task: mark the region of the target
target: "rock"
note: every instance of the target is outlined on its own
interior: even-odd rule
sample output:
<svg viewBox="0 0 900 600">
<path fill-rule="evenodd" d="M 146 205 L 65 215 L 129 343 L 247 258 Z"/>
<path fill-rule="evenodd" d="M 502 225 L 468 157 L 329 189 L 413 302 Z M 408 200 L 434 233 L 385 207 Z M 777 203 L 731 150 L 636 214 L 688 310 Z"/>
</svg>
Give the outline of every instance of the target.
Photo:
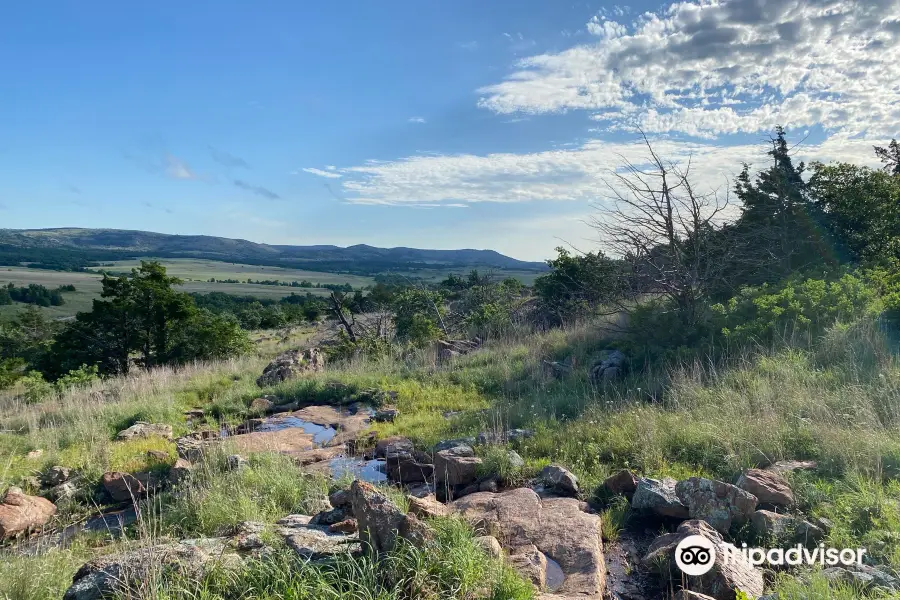
<svg viewBox="0 0 900 600">
<path fill-rule="evenodd" d="M 399 415 L 400 413 L 398 409 L 390 407 L 376 410 L 373 416 L 373 420 L 377 422 L 389 422 L 393 423 Z"/>
<path fill-rule="evenodd" d="M 534 431 L 526 429 L 511 429 L 504 431 L 487 431 L 479 433 L 475 440 L 478 445 L 503 445 L 509 442 L 530 438 L 534 436 Z"/>
<path fill-rule="evenodd" d="M 460 438 L 458 439 L 446 440 L 437 443 L 433 449 L 433 454 L 443 450 L 447 450 L 459 446 L 471 446 L 476 443 L 476 438 Z"/>
<path fill-rule="evenodd" d="M 602 542 L 600 516 L 583 512 L 584 504 L 573 498 L 551 498 L 543 500 L 530 488 L 519 488 L 498 494 L 479 492 L 455 501 L 450 505 L 451 510 L 466 519 L 480 534 L 494 536 L 512 554 L 524 547 L 533 546 L 546 557 L 558 563 L 565 577 L 557 592 L 559 596 L 542 596 L 542 598 L 578 598 L 582 600 L 601 600 L 605 586 L 605 566 Z"/>
<path fill-rule="evenodd" d="M 19 487 L 9 487 L 0 505 L 0 541 L 44 526 L 53 516 L 56 512 L 56 505 L 44 498 L 26 495 Z"/>
<path fill-rule="evenodd" d="M 759 503 L 777 506 L 792 506 L 795 500 L 793 493 L 784 477 L 778 471 L 755 469 L 748 469 L 741 474 L 736 484 L 740 488 L 757 497 Z"/>
<path fill-rule="evenodd" d="M 56 502 L 71 498 L 77 495 L 79 491 L 79 489 L 72 480 L 62 483 L 49 489 L 46 493 L 46 496 Z"/>
<path fill-rule="evenodd" d="M 409 440 L 403 440 L 384 446 L 384 453 L 386 473 L 390 480 L 399 483 L 419 483 L 426 482 L 432 479 L 434 468 L 432 464 L 419 461 L 418 458 L 427 459 L 427 454 L 418 457 Z"/>
<path fill-rule="evenodd" d="M 30 451 L 25 455 L 29 459 L 34 459 L 39 458 L 44 455 L 44 450 L 42 449 L 36 449 L 31 451 Z"/>
<path fill-rule="evenodd" d="M 30 492 L 37 492 L 41 490 L 44 486 L 41 481 L 41 480 L 34 476 L 25 476 L 21 478 L 21 484 L 24 489 Z"/>
<path fill-rule="evenodd" d="M 358 522 L 359 538 L 363 546 L 376 553 L 389 552 L 395 547 L 398 537 L 408 539 L 414 543 L 421 543 L 431 535 L 429 529 L 413 515 L 406 515 L 392 502 L 372 485 L 355 479 L 350 488 L 352 511 Z"/>
<path fill-rule="evenodd" d="M 114 502 L 133 502 L 145 496 L 160 483 L 158 477 L 148 473 L 133 474 L 118 472 L 106 472 L 102 477 L 101 481 L 102 485 Z"/>
<path fill-rule="evenodd" d="M 624 373 L 627 361 L 626 357 L 620 350 L 612 350 L 606 357 L 593 365 L 590 370 L 590 381 L 595 384 L 601 384 L 605 382 L 613 381 L 621 377 Z"/>
<path fill-rule="evenodd" d="M 184 411 L 183 415 L 187 418 L 192 419 L 203 419 L 205 416 L 205 410 L 198 408 L 195 408 Z"/>
<path fill-rule="evenodd" d="M 241 563 L 236 555 L 226 553 L 224 541 L 214 538 L 200 542 L 188 540 L 142 548 L 93 560 L 82 566 L 73 577 L 73 584 L 65 593 L 62 600 L 98 600 L 116 595 L 139 597 L 137 590 L 145 587 L 148 581 L 157 580 L 159 570 L 178 574 L 189 580 L 198 581 L 204 572 L 215 565 L 229 567 Z"/>
<path fill-rule="evenodd" d="M 751 515 L 750 521 L 752 529 L 757 535 L 766 540 L 772 539 L 785 546 L 794 546 L 799 543 L 809 548 L 813 548 L 825 538 L 825 532 L 817 526 L 801 518 L 785 514 L 780 514 L 766 510 L 758 510 Z"/>
<path fill-rule="evenodd" d="M 732 524 L 746 522 L 757 506 L 757 497 L 733 485 L 715 480 L 693 477 L 686 480 L 678 482 L 675 487 L 677 496 L 688 508 L 690 517 L 704 520 L 721 532 L 728 532 Z"/>
<path fill-rule="evenodd" d="M 483 550 L 489 556 L 497 558 L 501 558 L 503 554 L 502 548 L 497 538 L 489 535 L 479 536 L 473 538 L 473 542 Z"/>
<path fill-rule="evenodd" d="M 479 483 L 476 491 L 481 492 L 498 492 L 500 488 L 498 478 L 495 476 L 484 480 Z"/>
<path fill-rule="evenodd" d="M 74 472 L 70 468 L 56 465 L 52 467 L 45 472 L 42 477 L 42 482 L 45 486 L 52 487 L 57 486 L 67 481 L 72 478 Z"/>
<path fill-rule="evenodd" d="M 523 468 L 525 465 L 525 461 L 516 451 L 512 450 L 508 450 L 507 453 L 508 466 L 513 469 L 516 470 Z"/>
<path fill-rule="evenodd" d="M 679 519 L 689 519 L 689 511 L 679 498 L 676 492 L 676 480 L 669 478 L 658 480 L 647 478 L 640 478 L 637 484 L 636 490 L 631 502 L 634 509 L 655 514 L 662 517 L 669 517 Z"/>
<path fill-rule="evenodd" d="M 447 486 L 452 487 L 469 485 L 477 479 L 478 468 L 482 463 L 482 459 L 474 456 L 474 450 L 469 446 L 460 445 L 455 447 L 437 452 L 434 459 L 434 474 L 436 486 L 439 488 Z"/>
<path fill-rule="evenodd" d="M 576 496 L 579 490 L 577 478 L 568 470 L 558 465 L 548 465 L 539 473 L 539 478 L 559 492 L 565 495 Z"/>
<path fill-rule="evenodd" d="M 148 459 L 160 463 L 168 463 L 170 459 L 170 455 L 164 451 L 154 450 L 148 450 L 146 454 Z"/>
<path fill-rule="evenodd" d="M 205 452 L 206 445 L 203 440 L 193 436 L 184 436 L 175 441 L 178 456 L 192 463 L 196 463 L 201 461 Z"/>
<path fill-rule="evenodd" d="M 182 458 L 178 458 L 175 463 L 170 469 L 168 477 L 171 484 L 176 484 L 181 482 L 188 478 L 193 469 L 193 465 L 188 461 Z"/>
<path fill-rule="evenodd" d="M 818 464 L 814 461 L 806 461 L 784 460 L 782 461 L 778 461 L 765 468 L 766 470 L 781 474 L 792 472 L 798 470 L 815 470 Z"/>
<path fill-rule="evenodd" d="M 265 413 L 271 410 L 275 407 L 275 403 L 266 398 L 260 397 L 251 401 L 249 408 L 252 411 L 260 413 Z"/>
<path fill-rule="evenodd" d="M 446 505 L 440 502 L 433 495 L 422 498 L 411 496 L 406 497 L 409 503 L 409 512 L 420 518 L 425 518 L 442 517 L 448 515 L 450 512 Z"/>
<path fill-rule="evenodd" d="M 714 565 L 710 571 L 700 576 L 692 576 L 688 580 L 693 591 L 709 596 L 717 600 L 735 600 L 735 588 L 743 591 L 751 598 L 756 598 L 762 595 L 764 588 L 763 574 L 738 552 L 732 552 L 730 561 L 725 562 L 726 546 L 721 535 L 710 524 L 700 520 L 691 520 L 681 523 L 675 533 L 661 535 L 652 542 L 645 557 L 641 560 L 645 566 L 652 567 L 662 566 L 677 582 L 684 577 L 676 564 L 674 555 L 677 545 L 684 539 L 695 534 L 704 537 L 713 543 L 716 553 Z"/>
<path fill-rule="evenodd" d="M 242 468 L 249 467 L 249 463 L 247 459 L 237 454 L 233 454 L 226 457 L 226 465 L 228 469 L 234 471 Z"/>
<path fill-rule="evenodd" d="M 325 355 L 317 348 L 312 348 L 305 350 L 290 350 L 279 355 L 266 366 L 262 374 L 256 382 L 259 387 L 264 387 L 276 385 L 286 380 L 294 378 L 303 373 L 323 371 L 325 366 Z"/>
<path fill-rule="evenodd" d="M 890 592 L 900 591 L 900 579 L 893 576 L 875 567 L 857 564 L 849 567 L 830 567 L 823 570 L 823 575 L 832 582 L 853 586 L 864 591 L 874 591 L 877 587 Z"/>
<path fill-rule="evenodd" d="M 435 490 L 433 483 L 415 483 L 417 484 L 408 485 L 406 488 L 408 495 L 418 498 L 422 498 L 434 494 Z"/>
<path fill-rule="evenodd" d="M 632 497 L 637 488 L 637 479 L 633 473 L 627 469 L 623 469 L 606 479 L 603 484 L 606 489 L 610 492 L 617 495 L 623 495 L 627 497 Z"/>
<path fill-rule="evenodd" d="M 329 557 L 344 553 L 357 551 L 359 547 L 358 540 L 346 534 L 329 532 L 327 527 L 317 526 L 310 524 L 310 517 L 305 515 L 290 515 L 277 522 L 276 532 L 283 538 L 288 547 L 300 556 L 306 559 L 313 560 Z"/>
<path fill-rule="evenodd" d="M 311 520 L 309 524 L 314 525 L 332 525 L 348 518 L 347 512 L 345 508 L 331 508 L 317 513 Z"/>
<path fill-rule="evenodd" d="M 331 533 L 351 534 L 357 532 L 358 528 L 358 524 L 356 520 L 352 518 L 349 518 L 329 526 L 328 531 Z"/>
<path fill-rule="evenodd" d="M 414 450 L 414 445 L 412 441 L 406 438 L 394 436 L 379 440 L 376 444 L 374 452 L 374 458 L 385 458 L 388 451 L 398 454 L 404 452 L 411 455 Z"/>
<path fill-rule="evenodd" d="M 128 440 L 136 438 L 145 438 L 155 436 L 161 437 L 167 439 L 172 439 L 172 426 L 165 424 L 156 424 L 140 421 L 125 429 L 119 432 L 116 436 L 118 440 Z"/>
<path fill-rule="evenodd" d="M 350 506 L 350 496 L 349 491 L 345 489 L 341 489 L 334 492 L 329 495 L 329 501 L 332 506 L 336 508 L 346 508 Z"/>
<path fill-rule="evenodd" d="M 240 537 L 236 541 L 236 548 L 241 551 L 245 551 L 256 550 L 262 548 L 266 545 L 259 533 L 250 533 Z"/>
<path fill-rule="evenodd" d="M 547 572 L 548 564 L 547 557 L 532 544 L 516 547 L 507 557 L 507 563 L 515 569 L 522 576 L 530 581 L 539 590 L 545 589 L 547 581 Z"/>
</svg>

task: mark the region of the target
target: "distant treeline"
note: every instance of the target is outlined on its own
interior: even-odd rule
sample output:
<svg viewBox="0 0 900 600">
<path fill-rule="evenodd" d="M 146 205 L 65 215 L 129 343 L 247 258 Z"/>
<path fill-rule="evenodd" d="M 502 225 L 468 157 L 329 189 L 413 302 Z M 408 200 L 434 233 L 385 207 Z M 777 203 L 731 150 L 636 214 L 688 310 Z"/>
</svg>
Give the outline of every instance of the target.
<svg viewBox="0 0 900 600">
<path fill-rule="evenodd" d="M 9 305 L 15 302 L 30 304 L 47 307 L 48 306 L 60 306 L 66 303 L 62 293 L 65 292 L 76 292 L 75 285 L 64 285 L 52 290 L 40 284 L 31 284 L 27 286 L 16 287 L 14 283 L 10 283 L 4 287 L 0 287 L 0 305 Z"/>
<path fill-rule="evenodd" d="M 322 298 L 309 293 L 302 295 L 292 293 L 280 300 L 258 298 L 251 296 L 241 296 L 219 292 L 191 293 L 197 307 L 205 309 L 220 315 L 231 314 L 237 319 L 243 329 L 269 329 L 316 320 L 326 311 L 326 305 Z"/>
<path fill-rule="evenodd" d="M 245 280 L 231 279 L 223 279 L 209 278 L 207 282 L 214 283 L 236 284 L 243 283 L 259 285 L 279 286 L 299 288 L 313 288 L 326 289 L 337 292 L 345 292 L 349 293 L 354 291 L 350 284 L 332 284 L 314 283 L 307 280 L 295 281 L 269 280 L 254 280 L 250 278 Z"/>
</svg>

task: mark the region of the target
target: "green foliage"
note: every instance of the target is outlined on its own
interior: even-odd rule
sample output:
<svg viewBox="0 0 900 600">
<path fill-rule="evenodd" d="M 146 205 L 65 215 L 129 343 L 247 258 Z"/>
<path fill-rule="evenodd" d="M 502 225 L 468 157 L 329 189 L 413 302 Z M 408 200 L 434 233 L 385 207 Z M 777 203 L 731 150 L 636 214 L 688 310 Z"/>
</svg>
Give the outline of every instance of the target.
<svg viewBox="0 0 900 600">
<path fill-rule="evenodd" d="M 54 391 L 54 386 L 46 381 L 41 373 L 36 371 L 31 371 L 19 379 L 19 383 L 23 386 L 25 391 L 23 397 L 26 403 L 33 404 L 41 402 L 48 398 Z"/>
<path fill-rule="evenodd" d="M 25 361 L 20 358 L 6 358 L 0 360 L 0 390 L 10 387 L 23 375 L 26 365 Z"/>
<path fill-rule="evenodd" d="M 557 259 L 547 260 L 552 272 L 535 279 L 535 292 L 539 300 L 543 318 L 551 325 L 561 325 L 589 315 L 599 306 L 610 303 L 620 298 L 623 294 L 621 265 L 605 256 L 600 252 L 574 255 L 562 247 L 557 247 Z"/>
<path fill-rule="evenodd" d="M 858 318 L 878 305 L 876 290 L 854 275 L 846 274 L 836 281 L 829 281 L 821 279 L 789 280 L 778 286 L 763 285 L 755 288 L 744 288 L 739 295 L 729 300 L 727 304 L 718 304 L 713 307 L 718 316 L 717 320 L 721 333 L 727 338 L 741 345 L 752 344 L 769 344 L 777 338 L 786 339 L 797 333 L 814 336 L 821 334 L 826 327 L 841 319 L 849 321 Z"/>
<path fill-rule="evenodd" d="M 51 290 L 40 284 L 31 284 L 26 287 L 16 287 L 13 283 L 9 283 L 2 294 L 0 294 L 0 305 L 6 304 L 10 304 L 14 301 L 29 304 L 46 307 L 51 306 L 60 306 L 66 303 L 62 295 L 62 291 L 75 291 L 73 286 L 68 286 L 72 290 L 61 287 L 55 290 Z"/>
<path fill-rule="evenodd" d="M 95 364 L 91 366 L 83 365 L 77 369 L 71 370 L 56 381 L 55 384 L 58 390 L 63 391 L 71 388 L 88 386 L 99 380 L 98 373 L 98 368 Z"/>
<path fill-rule="evenodd" d="M 395 295 L 393 302 L 395 313 L 395 325 L 398 338 L 415 346 L 423 346 L 439 337 L 442 330 L 442 319 L 446 311 L 441 293 L 416 287 L 410 287 Z"/>
<path fill-rule="evenodd" d="M 167 362 L 181 364 L 198 360 L 210 360 L 223 359 L 250 352 L 253 346 L 248 334 L 241 327 L 237 319 L 230 315 L 217 315 L 205 309 L 201 309 L 194 312 L 174 329 L 167 354 Z"/>
</svg>

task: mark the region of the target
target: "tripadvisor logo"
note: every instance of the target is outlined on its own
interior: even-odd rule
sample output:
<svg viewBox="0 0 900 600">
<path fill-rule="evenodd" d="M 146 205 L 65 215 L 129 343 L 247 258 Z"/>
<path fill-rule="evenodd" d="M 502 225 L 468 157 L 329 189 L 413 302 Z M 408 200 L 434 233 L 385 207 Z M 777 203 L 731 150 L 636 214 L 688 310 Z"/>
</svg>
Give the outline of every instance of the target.
<svg viewBox="0 0 900 600">
<path fill-rule="evenodd" d="M 780 548 L 767 549 L 763 548 L 751 548 L 744 544 L 739 548 L 730 543 L 718 544 L 718 550 L 722 555 L 721 561 L 727 566 L 739 556 L 744 561 L 756 566 L 767 564 L 771 566 L 797 565 L 848 566 L 863 564 L 863 557 L 866 553 L 866 549 L 862 548 L 851 549 L 825 548 L 824 543 L 811 549 L 799 544 L 788 549 Z M 699 576 L 707 573 L 713 568 L 717 557 L 717 545 L 712 541 L 698 534 L 685 537 L 675 548 L 675 561 L 680 570 L 688 575 Z"/>
</svg>

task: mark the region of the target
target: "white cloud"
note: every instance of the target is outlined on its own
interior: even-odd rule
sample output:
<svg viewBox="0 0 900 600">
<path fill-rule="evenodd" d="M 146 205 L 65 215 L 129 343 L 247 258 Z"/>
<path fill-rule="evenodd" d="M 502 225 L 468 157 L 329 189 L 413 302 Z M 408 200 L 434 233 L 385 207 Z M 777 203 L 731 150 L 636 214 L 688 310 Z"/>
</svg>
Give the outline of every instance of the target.
<svg viewBox="0 0 900 600">
<path fill-rule="evenodd" d="M 897 135 L 900 121 L 900 0 L 700 0 L 673 4 L 658 14 L 646 13 L 628 25 L 601 15 L 593 18 L 586 27 L 599 40 L 558 53 L 533 56 L 517 62 L 517 70 L 501 82 L 481 89 L 480 105 L 497 113 L 537 113 L 584 110 L 617 115 L 606 128 L 678 133 L 706 137 L 731 133 L 764 131 L 779 123 L 794 129 L 820 124 L 828 130 L 879 137 Z"/>
<path fill-rule="evenodd" d="M 524 154 L 502 153 L 483 155 L 417 155 L 394 161 L 374 161 L 341 170 L 346 176 L 342 186 L 351 203 L 412 206 L 488 202 L 572 201 L 601 202 L 610 196 L 607 184 L 612 178 L 612 173 L 627 161 L 640 165 L 645 164 L 648 149 L 640 143 L 591 140 L 577 147 Z M 762 166 L 767 164 L 766 145 L 758 143 L 724 146 L 709 142 L 689 142 L 663 138 L 653 140 L 653 149 L 664 158 L 686 164 L 690 159 L 692 178 L 698 187 L 725 191 L 733 188 L 733 178 L 744 162 Z M 801 145 L 795 151 L 795 160 L 839 160 L 876 165 L 871 140 L 836 133 L 820 144 Z"/>
<path fill-rule="evenodd" d="M 328 167 L 329 170 L 323 170 L 316 168 L 303 168 L 302 171 L 305 172 L 322 177 L 329 178 L 340 178 L 342 175 L 339 173 L 334 172 L 333 167 Z M 293 174 L 297 174 L 296 170 Z"/>
<path fill-rule="evenodd" d="M 426 123 L 426 119 L 422 117 L 410 117 L 408 120 L 409 123 L 420 124 L 422 124 Z"/>
<path fill-rule="evenodd" d="M 166 173 L 171 177 L 175 179 L 186 180 L 195 180 L 200 178 L 197 174 L 193 172 L 185 162 L 172 155 L 166 155 L 165 159 L 166 163 Z"/>
</svg>

